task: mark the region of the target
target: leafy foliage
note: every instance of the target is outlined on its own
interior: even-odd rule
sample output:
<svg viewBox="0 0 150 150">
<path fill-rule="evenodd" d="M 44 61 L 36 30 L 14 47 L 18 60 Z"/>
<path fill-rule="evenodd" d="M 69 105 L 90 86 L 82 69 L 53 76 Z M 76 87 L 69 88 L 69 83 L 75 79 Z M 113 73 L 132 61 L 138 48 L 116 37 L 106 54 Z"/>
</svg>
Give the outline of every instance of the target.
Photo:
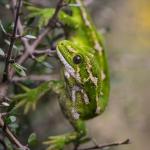
<svg viewBox="0 0 150 150">
<path fill-rule="evenodd" d="M 29 136 L 28 140 L 28 144 L 32 147 L 36 145 L 37 141 L 37 135 L 34 133 L 33 133 Z"/>
<path fill-rule="evenodd" d="M 40 30 L 41 28 L 42 27 L 47 25 L 49 20 L 52 16 L 54 13 L 55 9 L 51 8 L 53 9 L 49 8 L 42 8 L 44 9 L 32 6 L 27 6 L 27 8 L 29 11 L 30 12 L 28 16 L 27 17 L 28 19 L 31 18 L 39 17 L 38 23 L 37 23 Z"/>
<path fill-rule="evenodd" d="M 17 74 L 18 72 L 18 75 L 22 76 L 26 76 L 25 69 L 26 71 L 26 68 L 16 63 L 13 63 L 12 65 L 16 72 Z"/>
<path fill-rule="evenodd" d="M 0 48 L 0 56 L 5 56 L 5 55 L 4 51 Z"/>
<path fill-rule="evenodd" d="M 26 7 L 29 12 L 30 12 L 28 16 L 27 15 L 27 19 L 36 18 L 38 17 L 38 21 L 37 23 L 40 30 L 42 27 L 47 25 L 50 19 L 53 15 L 55 11 L 55 9 L 53 8 L 41 8 L 29 5 L 29 6 Z M 62 10 L 59 13 L 59 17 L 58 15 L 59 20 L 64 21 L 62 22 L 69 26 L 74 27 L 75 23 L 74 19 L 72 19 L 72 17 L 68 14 Z"/>
</svg>

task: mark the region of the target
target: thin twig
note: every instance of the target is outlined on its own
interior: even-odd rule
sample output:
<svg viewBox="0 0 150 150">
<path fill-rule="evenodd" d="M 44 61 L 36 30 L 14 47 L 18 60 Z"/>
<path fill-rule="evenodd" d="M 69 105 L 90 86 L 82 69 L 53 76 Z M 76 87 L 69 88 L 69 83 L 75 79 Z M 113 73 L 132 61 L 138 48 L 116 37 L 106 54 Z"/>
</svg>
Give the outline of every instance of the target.
<svg viewBox="0 0 150 150">
<path fill-rule="evenodd" d="M 22 145 L 20 141 L 16 138 L 10 130 L 5 124 L 2 118 L 2 116 L 0 113 L 0 128 L 4 129 L 3 130 L 3 131 L 10 141 L 16 145 L 16 146 L 22 150 L 28 150 L 30 149 L 26 146 Z"/>
<path fill-rule="evenodd" d="M 14 82 L 19 82 L 28 80 L 37 81 L 43 81 L 58 80 L 59 79 L 59 75 L 57 74 L 53 74 L 51 75 L 32 75 L 24 77 L 22 77 L 14 76 L 11 81 Z"/>
<path fill-rule="evenodd" d="M 87 148 L 79 149 L 77 150 L 97 150 L 95 149 L 100 150 L 106 148 L 108 148 L 116 146 L 125 145 L 130 144 L 130 139 L 127 139 L 122 142 L 116 142 L 108 144 L 100 145 L 95 144 L 95 146 Z"/>
<path fill-rule="evenodd" d="M 29 43 L 28 39 L 27 39 L 23 37 L 21 39 L 21 41 L 23 44 L 25 51 L 25 53 L 21 56 L 23 57 L 19 57 L 21 58 L 16 62 L 21 65 L 27 58 L 29 56 L 30 52 L 30 51 L 32 48 Z M 20 16 L 18 19 L 18 23 L 17 30 L 20 36 L 24 35 L 23 34 L 24 32 L 24 28 L 21 22 Z M 15 8 L 16 4 L 16 0 L 11 0 L 12 10 L 13 15 L 14 13 L 14 18 L 16 13 Z M 10 71 L 10 80 L 12 77 L 15 72 L 12 68 Z"/>
<path fill-rule="evenodd" d="M 45 30 L 43 31 L 42 32 L 33 43 L 32 46 L 33 50 L 32 48 L 33 51 L 39 44 L 45 36 L 49 33 L 50 29 L 51 28 L 46 27 L 48 28 L 43 29 Z"/>
<path fill-rule="evenodd" d="M 31 56 L 33 58 L 37 58 L 35 57 L 45 55 L 51 57 L 56 57 L 57 59 L 57 54 L 55 50 L 46 49 L 44 50 L 34 50 L 34 51 Z"/>
<path fill-rule="evenodd" d="M 9 62 L 11 58 L 11 54 L 13 49 L 13 46 L 15 42 L 15 40 L 17 29 L 18 20 L 20 11 L 20 7 L 21 7 L 22 0 L 18 0 L 17 9 L 15 19 L 13 31 L 12 36 L 10 39 L 11 39 L 10 44 L 8 51 L 6 55 L 5 66 L 3 76 L 3 82 L 7 81 L 8 80 L 9 72 L 9 63 L 11 62 Z"/>
<path fill-rule="evenodd" d="M 55 52 L 57 51 L 49 49 L 45 49 L 43 50 L 35 50 L 33 53 L 33 55 L 39 55 L 46 54 L 51 56 L 52 54 L 52 56 L 57 53 Z"/>
</svg>

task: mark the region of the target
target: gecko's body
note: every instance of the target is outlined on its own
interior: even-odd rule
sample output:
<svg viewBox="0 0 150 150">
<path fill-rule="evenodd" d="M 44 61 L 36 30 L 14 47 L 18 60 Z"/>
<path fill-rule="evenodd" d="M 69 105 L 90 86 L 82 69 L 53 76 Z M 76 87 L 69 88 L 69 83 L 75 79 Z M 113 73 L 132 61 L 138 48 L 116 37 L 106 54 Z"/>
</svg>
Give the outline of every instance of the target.
<svg viewBox="0 0 150 150">
<path fill-rule="evenodd" d="M 104 48 L 101 37 L 96 30 L 81 0 L 72 0 L 72 2 L 80 6 L 78 7 L 71 7 L 72 13 L 72 19 L 74 20 L 75 26 L 70 34 L 68 41 L 59 42 L 61 43 L 61 44 L 58 44 L 57 52 L 60 57 L 64 57 L 65 63 L 70 65 L 75 71 L 77 75 L 73 77 L 68 71 L 72 69 L 65 69 L 64 74 L 64 75 L 67 73 L 66 79 L 67 83 L 66 85 L 69 86 L 69 93 L 75 93 L 71 91 L 74 85 L 69 82 L 71 80 L 75 80 L 76 83 L 82 86 L 84 85 L 84 93 L 87 93 L 88 98 L 90 101 L 89 105 L 90 104 L 92 105 L 93 109 L 91 108 L 89 113 L 89 117 L 85 116 L 86 120 L 87 119 L 104 111 L 106 105 L 107 105 L 109 93 L 109 76 L 107 63 Z M 83 55 L 84 59 L 84 64 L 74 65 L 72 61 L 73 60 L 73 56 L 78 55 L 76 54 Z M 72 79 L 68 79 L 68 73 Z M 87 109 L 86 108 L 85 109 L 83 104 L 83 111 Z M 72 60 L 69 58 L 67 57 L 72 57 Z M 61 46 L 63 42 L 64 46 Z M 71 43 L 68 42 L 71 41 Z M 87 98 L 82 98 L 85 99 Z M 86 101 L 88 100 L 83 100 Z"/>
<path fill-rule="evenodd" d="M 65 88 L 66 94 L 60 96 L 60 103 L 62 110 L 72 125 L 76 131 L 67 134 L 54 137 L 50 137 L 50 145 L 49 149 L 55 148 L 56 149 L 62 149 L 64 145 L 74 141 L 78 141 L 86 135 L 86 129 L 84 125 L 84 120 L 92 118 L 98 115 L 104 111 L 108 101 L 109 93 L 109 76 L 107 63 L 103 44 L 102 39 L 96 30 L 81 0 L 73 0 L 70 2 L 79 5 L 79 7 L 71 7 L 72 14 L 69 19 L 74 23 L 74 27 L 70 30 L 68 40 L 60 41 L 57 45 L 57 53 L 60 60 L 63 65 L 64 76 L 65 82 Z"/>
</svg>

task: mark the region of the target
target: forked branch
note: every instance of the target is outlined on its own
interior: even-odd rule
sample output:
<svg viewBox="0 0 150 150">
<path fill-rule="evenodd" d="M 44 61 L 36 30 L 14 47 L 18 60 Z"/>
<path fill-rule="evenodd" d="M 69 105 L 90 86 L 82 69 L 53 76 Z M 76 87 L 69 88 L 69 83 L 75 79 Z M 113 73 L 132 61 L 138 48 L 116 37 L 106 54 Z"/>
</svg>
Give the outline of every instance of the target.
<svg viewBox="0 0 150 150">
<path fill-rule="evenodd" d="M 101 150 L 105 148 L 109 148 L 122 145 L 126 145 L 131 143 L 130 140 L 131 139 L 127 139 L 121 142 L 116 142 L 108 144 L 100 145 L 99 146 L 96 142 L 95 145 L 95 146 L 87 148 L 79 149 L 77 150 Z"/>
</svg>

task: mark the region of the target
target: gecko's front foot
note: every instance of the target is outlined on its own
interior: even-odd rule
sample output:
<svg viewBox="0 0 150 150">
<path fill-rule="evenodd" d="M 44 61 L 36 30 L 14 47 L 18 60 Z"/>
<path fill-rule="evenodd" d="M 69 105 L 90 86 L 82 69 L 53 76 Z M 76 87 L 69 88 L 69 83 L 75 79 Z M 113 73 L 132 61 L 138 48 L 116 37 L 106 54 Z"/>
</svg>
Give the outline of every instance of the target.
<svg viewBox="0 0 150 150">
<path fill-rule="evenodd" d="M 80 139 L 84 136 L 77 132 L 69 132 L 71 133 L 67 133 L 62 135 L 54 136 L 50 136 L 47 141 L 44 142 L 44 144 L 48 145 L 48 146 L 47 150 L 63 150 L 64 146 L 73 142 L 77 142 L 78 141 L 79 143 Z"/>
<path fill-rule="evenodd" d="M 64 147 L 67 141 L 66 140 L 66 136 L 65 135 L 62 135 L 58 136 L 50 136 L 47 141 L 44 142 L 44 144 L 48 145 L 48 146 L 47 150 L 63 150 Z"/>
</svg>

